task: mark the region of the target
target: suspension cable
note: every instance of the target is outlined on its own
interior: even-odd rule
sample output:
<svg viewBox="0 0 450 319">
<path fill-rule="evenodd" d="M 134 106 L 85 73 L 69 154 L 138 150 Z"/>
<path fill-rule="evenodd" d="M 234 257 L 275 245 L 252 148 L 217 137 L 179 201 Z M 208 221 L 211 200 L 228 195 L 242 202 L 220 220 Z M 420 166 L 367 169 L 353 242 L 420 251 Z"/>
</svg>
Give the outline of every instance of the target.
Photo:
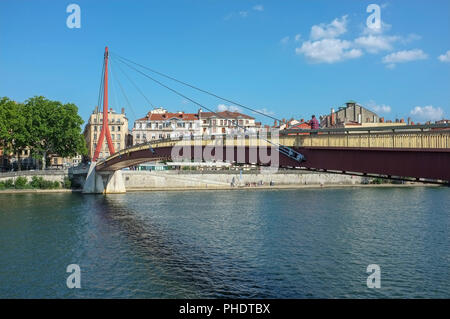
<svg viewBox="0 0 450 319">
<path fill-rule="evenodd" d="M 98 103 L 95 111 L 96 115 L 96 119 L 98 123 L 99 117 L 99 109 L 103 100 L 103 86 L 104 78 L 105 64 L 103 59 L 103 63 L 101 77 L 99 90 L 98 99 Z"/>
<path fill-rule="evenodd" d="M 152 107 L 153 108 L 155 108 L 154 104 L 152 103 L 142 91 L 135 83 L 126 73 L 118 63 L 117 66 L 121 72 L 129 81 L 135 88 L 144 98 Z"/>
<path fill-rule="evenodd" d="M 246 106 L 239 103 L 223 97 L 185 82 L 177 79 L 168 75 L 145 66 L 130 60 L 115 53 L 112 52 L 110 53 L 114 55 L 120 59 L 121 59 L 125 60 L 142 68 L 146 69 L 151 72 L 159 75 L 189 87 L 199 91 L 217 98 L 222 100 L 244 108 L 253 112 L 280 122 L 280 123 L 283 122 L 279 119 L 265 113 L 252 108 Z"/>
<path fill-rule="evenodd" d="M 119 86 L 127 104 L 127 105 L 130 109 L 136 121 L 137 117 L 126 94 L 120 81 L 118 77 L 114 76 L 114 78 L 117 82 Z M 111 72 L 112 74 L 112 59 L 110 59 Z"/>
<path fill-rule="evenodd" d="M 132 66 L 126 62 L 122 60 L 117 60 L 120 62 L 151 80 L 176 94 L 209 111 L 213 113 L 220 118 L 227 119 L 218 113 L 207 107 L 192 99 L 172 88 L 161 82 L 157 80 L 151 76 Z M 305 157 L 301 154 L 289 147 L 285 146 L 281 144 L 272 142 L 272 141 L 260 136 L 260 138 L 270 144 L 275 146 L 279 152 L 297 161 L 301 162 L 305 160 Z M 244 130 L 244 134 L 248 129 L 238 124 L 238 120 L 236 120 L 235 126 Z"/>
</svg>

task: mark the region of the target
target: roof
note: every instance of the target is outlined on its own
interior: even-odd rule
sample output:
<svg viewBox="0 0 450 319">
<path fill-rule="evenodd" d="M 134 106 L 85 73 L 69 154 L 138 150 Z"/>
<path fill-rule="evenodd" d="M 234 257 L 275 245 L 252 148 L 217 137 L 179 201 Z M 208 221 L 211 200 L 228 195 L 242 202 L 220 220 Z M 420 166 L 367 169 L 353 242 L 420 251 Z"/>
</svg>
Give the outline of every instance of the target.
<svg viewBox="0 0 450 319">
<path fill-rule="evenodd" d="M 171 112 L 163 113 L 151 113 L 149 112 L 146 117 L 138 119 L 138 121 L 165 121 L 173 119 L 181 120 L 190 121 L 198 120 L 198 114 L 194 113 L 169 113 Z"/>
<path fill-rule="evenodd" d="M 253 119 L 255 118 L 248 115 L 237 112 L 225 111 L 221 111 L 223 112 L 201 112 L 200 115 L 201 118 L 208 118 L 213 117 L 224 118 L 228 119 L 231 118 L 235 119 L 239 118 L 246 119 Z"/>
<path fill-rule="evenodd" d="M 165 121 L 173 119 L 184 120 L 189 121 L 198 120 L 200 113 L 200 118 L 205 119 L 216 117 L 220 119 L 222 118 L 227 119 L 239 119 L 237 118 L 246 119 L 253 119 L 255 118 L 238 112 L 224 111 L 222 112 L 200 112 L 199 114 L 195 113 L 186 113 L 182 112 L 172 113 L 168 112 L 164 113 L 153 113 L 149 112 L 146 116 L 137 120 L 138 121 Z"/>
</svg>

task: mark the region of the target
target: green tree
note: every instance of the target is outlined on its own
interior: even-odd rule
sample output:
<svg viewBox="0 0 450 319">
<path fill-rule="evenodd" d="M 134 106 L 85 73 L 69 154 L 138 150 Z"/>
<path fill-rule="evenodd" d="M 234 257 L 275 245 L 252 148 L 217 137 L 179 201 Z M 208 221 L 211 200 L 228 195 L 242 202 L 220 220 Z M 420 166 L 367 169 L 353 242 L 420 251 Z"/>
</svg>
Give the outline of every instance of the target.
<svg viewBox="0 0 450 319">
<path fill-rule="evenodd" d="M 4 156 L 9 157 L 10 154 L 19 154 L 26 149 L 29 144 L 30 138 L 30 133 L 27 129 L 27 125 L 30 121 L 26 116 L 24 105 L 11 100 L 6 97 L 0 98 L 0 146 L 3 150 Z M 19 158 L 19 169 L 21 168 L 20 157 Z"/>
<path fill-rule="evenodd" d="M 81 126 L 83 122 L 82 118 L 78 115 L 78 108 L 72 103 L 63 104 L 58 101 L 52 101 L 40 96 L 36 96 L 25 101 L 25 112 L 31 118 L 27 123 L 27 129 L 30 133 L 29 145 L 31 146 L 33 156 L 43 159 L 44 169 L 46 164 L 48 155 L 52 154 L 56 154 L 63 157 L 74 156 L 78 154 L 86 155 L 87 151 L 86 143 L 82 134 Z"/>
</svg>

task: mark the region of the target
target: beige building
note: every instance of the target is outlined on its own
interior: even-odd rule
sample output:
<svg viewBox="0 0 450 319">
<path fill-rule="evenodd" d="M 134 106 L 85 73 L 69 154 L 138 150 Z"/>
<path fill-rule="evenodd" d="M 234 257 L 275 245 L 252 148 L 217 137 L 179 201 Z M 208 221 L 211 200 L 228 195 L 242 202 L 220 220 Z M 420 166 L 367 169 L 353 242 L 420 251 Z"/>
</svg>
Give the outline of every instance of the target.
<svg viewBox="0 0 450 319">
<path fill-rule="evenodd" d="M 116 152 L 127 147 L 128 136 L 128 120 L 122 107 L 121 113 L 117 113 L 112 109 L 109 110 L 108 115 L 109 127 L 112 141 Z M 84 134 L 88 150 L 88 154 L 89 160 L 93 158 L 102 127 L 103 123 L 103 112 L 98 112 L 94 111 L 91 115 L 84 129 Z M 110 155 L 106 139 L 105 136 L 99 158 L 105 158 Z"/>
<path fill-rule="evenodd" d="M 167 138 L 176 138 L 184 136 L 199 135 L 206 134 L 210 135 L 219 134 L 230 134 L 238 132 L 242 132 L 244 128 L 249 132 L 255 131 L 258 128 L 253 117 L 237 112 L 224 111 L 222 112 L 204 112 L 200 109 L 197 113 L 189 113 L 181 112 L 172 113 L 162 108 L 157 108 L 147 113 L 145 117 L 135 121 L 132 131 L 133 140 L 133 144 L 140 144 L 152 140 Z"/>
<path fill-rule="evenodd" d="M 255 118 L 248 115 L 237 112 L 228 111 L 216 112 L 204 112 L 200 109 L 198 113 L 199 118 L 201 122 L 202 134 L 214 135 L 215 134 L 235 134 L 242 133 L 244 130 L 249 133 L 255 133 L 258 128 L 255 122 Z"/>
</svg>

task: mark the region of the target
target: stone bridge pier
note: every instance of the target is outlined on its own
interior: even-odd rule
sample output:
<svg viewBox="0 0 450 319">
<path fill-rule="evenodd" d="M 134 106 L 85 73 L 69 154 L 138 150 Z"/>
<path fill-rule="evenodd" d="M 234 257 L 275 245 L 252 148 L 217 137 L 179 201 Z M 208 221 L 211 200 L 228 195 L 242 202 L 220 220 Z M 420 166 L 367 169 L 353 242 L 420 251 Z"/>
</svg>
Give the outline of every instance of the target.
<svg viewBox="0 0 450 319">
<path fill-rule="evenodd" d="M 92 162 L 89 168 L 82 192 L 86 194 L 109 194 L 126 193 L 126 190 L 121 170 L 112 171 L 108 171 L 96 172 L 96 162 Z"/>
</svg>

